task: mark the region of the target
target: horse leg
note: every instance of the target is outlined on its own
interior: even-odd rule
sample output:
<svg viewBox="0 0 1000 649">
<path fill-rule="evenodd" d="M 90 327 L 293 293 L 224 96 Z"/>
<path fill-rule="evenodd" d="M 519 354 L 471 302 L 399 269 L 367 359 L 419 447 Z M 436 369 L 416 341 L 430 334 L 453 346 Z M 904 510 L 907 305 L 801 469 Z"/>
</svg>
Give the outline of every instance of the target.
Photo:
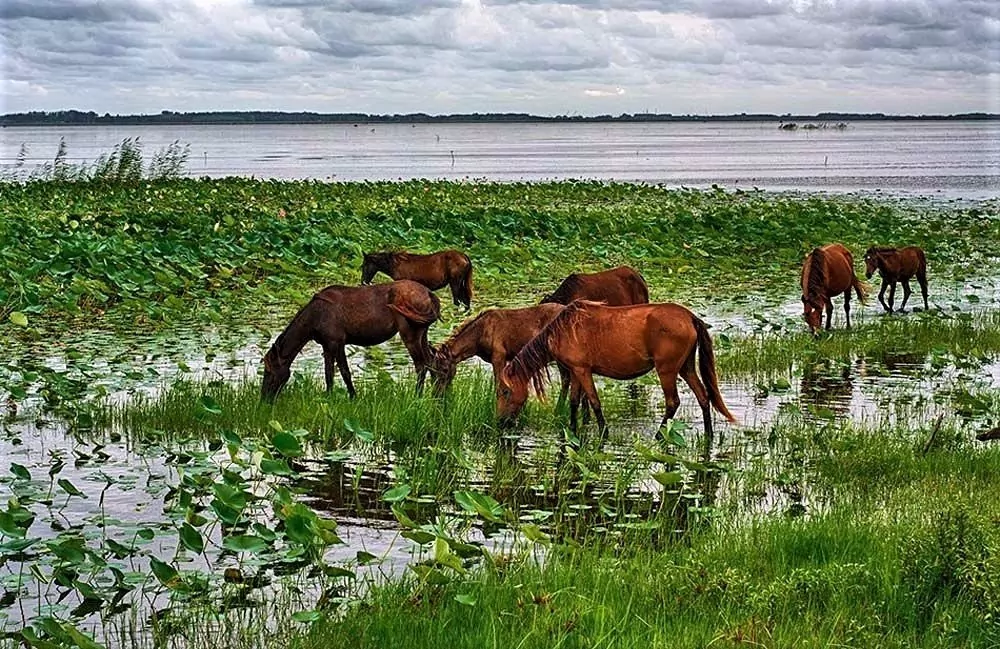
<svg viewBox="0 0 1000 649">
<path fill-rule="evenodd" d="M 889 314 L 893 313 L 894 298 L 896 286 L 896 280 L 892 280 L 890 283 L 888 302 L 889 302 Z"/>
<path fill-rule="evenodd" d="M 851 292 L 850 287 L 845 293 L 845 298 L 844 307 L 846 320 L 846 324 L 847 330 L 851 328 L 850 310 L 851 306 Z"/>
<path fill-rule="evenodd" d="M 883 279 L 878 297 L 879 302 L 880 302 L 885 310 L 891 312 L 891 310 L 887 303 L 885 302 L 884 295 L 888 287 L 888 283 L 883 277 Z"/>
<path fill-rule="evenodd" d="M 328 344 L 323 346 L 324 371 L 326 392 L 330 392 L 332 390 L 336 352 L 336 348 L 332 345 Z"/>
<path fill-rule="evenodd" d="M 423 385 L 429 366 L 429 360 L 427 336 L 427 326 L 418 331 L 405 319 L 397 325 L 400 337 L 409 353 L 418 376 L 416 388 L 418 395 L 422 391 Z"/>
<path fill-rule="evenodd" d="M 828 297 L 825 300 L 826 322 L 826 330 L 830 330 L 831 326 L 833 307 L 832 298 Z"/>
<path fill-rule="evenodd" d="M 599 431 L 601 435 L 602 441 L 607 437 L 607 425 L 603 413 L 601 404 L 597 393 L 592 374 L 587 368 L 574 373 L 574 379 L 580 386 L 586 396 L 591 408 L 598 423 Z"/>
<path fill-rule="evenodd" d="M 705 433 L 709 440 L 713 434 L 713 429 L 711 413 L 711 406 L 706 387 L 697 374 L 695 368 L 693 354 L 682 369 L 680 374 L 694 394 L 702 411 Z"/>
<path fill-rule="evenodd" d="M 453 278 L 449 280 L 449 286 L 453 301 L 453 305 L 457 307 L 463 304 L 460 298 L 461 292 L 461 279 L 457 278 Z"/>
<path fill-rule="evenodd" d="M 908 300 L 911 294 L 911 289 L 909 283 L 909 278 L 901 280 L 903 288 L 904 293 L 902 302 L 899 311 L 901 312 L 905 311 L 905 307 Z"/>
<path fill-rule="evenodd" d="M 336 359 L 340 372 L 342 378 L 345 384 L 351 399 L 356 398 L 356 391 L 353 384 L 346 355 L 345 346 L 341 345 L 336 351 Z"/>
<path fill-rule="evenodd" d="M 582 394 L 579 382 L 571 380 L 570 391 L 570 430 L 575 435 L 578 429 L 578 412 Z"/>
<path fill-rule="evenodd" d="M 677 380 L 678 372 L 675 367 L 667 367 L 662 365 L 656 368 L 664 396 L 665 402 L 665 411 L 660 424 L 661 429 L 666 426 L 668 421 L 673 418 L 677 411 L 680 403 L 679 394 L 677 388 Z"/>
<path fill-rule="evenodd" d="M 929 309 L 928 302 L 928 292 L 926 275 L 924 271 L 919 271 L 916 276 L 921 289 L 925 311 Z"/>
</svg>

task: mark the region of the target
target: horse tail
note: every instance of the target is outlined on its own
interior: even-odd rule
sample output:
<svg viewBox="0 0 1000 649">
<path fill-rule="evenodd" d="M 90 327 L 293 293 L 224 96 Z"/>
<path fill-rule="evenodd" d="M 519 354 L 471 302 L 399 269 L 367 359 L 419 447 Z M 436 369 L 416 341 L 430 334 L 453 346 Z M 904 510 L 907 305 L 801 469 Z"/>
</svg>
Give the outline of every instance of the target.
<svg viewBox="0 0 1000 649">
<path fill-rule="evenodd" d="M 440 315 L 440 301 L 437 296 L 428 291 L 429 303 L 422 305 L 417 305 L 412 303 L 398 304 L 389 304 L 390 308 L 404 316 L 408 320 L 413 323 L 421 325 L 429 325 L 439 319 Z"/>
<path fill-rule="evenodd" d="M 697 343 L 699 354 L 699 365 L 700 373 L 710 401 L 714 408 L 731 423 L 736 423 L 735 417 L 730 413 L 723 400 L 719 389 L 715 363 L 715 359 L 712 339 L 704 322 L 692 314 L 692 320 L 697 333 Z"/>
<path fill-rule="evenodd" d="M 852 269 L 852 286 L 862 304 L 866 303 L 870 290 L 870 286 L 865 282 L 859 279 L 854 275 Z"/>
<path fill-rule="evenodd" d="M 919 262 L 919 266 L 917 272 L 918 278 L 926 279 L 926 273 L 927 263 L 925 254 L 922 248 L 917 248 L 917 257 Z"/>
<path fill-rule="evenodd" d="M 473 278 L 472 280 L 473 266 L 471 260 L 468 255 L 462 254 L 466 264 L 464 272 L 460 280 L 460 292 L 459 299 L 465 303 L 467 307 L 471 307 L 471 303 L 473 298 Z"/>
</svg>

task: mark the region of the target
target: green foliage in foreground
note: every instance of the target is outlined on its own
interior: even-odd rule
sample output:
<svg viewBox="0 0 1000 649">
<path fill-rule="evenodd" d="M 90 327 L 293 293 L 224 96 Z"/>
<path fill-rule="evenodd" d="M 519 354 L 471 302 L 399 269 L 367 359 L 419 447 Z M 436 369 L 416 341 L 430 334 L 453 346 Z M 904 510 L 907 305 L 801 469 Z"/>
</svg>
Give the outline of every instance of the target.
<svg viewBox="0 0 1000 649">
<path fill-rule="evenodd" d="M 739 523 L 740 512 L 717 518 L 711 529 L 690 532 L 683 543 L 665 543 L 650 531 L 647 537 L 631 536 L 618 543 L 596 542 L 581 548 L 556 544 L 542 562 L 525 555 L 437 585 L 411 577 L 377 586 L 361 606 L 334 613 L 292 646 L 304 648 L 323 647 L 677 647 L 732 646 L 797 647 L 996 647 L 1000 638 L 1000 505 L 993 496 L 1000 487 L 1000 475 L 991 469 L 1000 461 L 1000 451 L 960 441 L 926 452 L 900 428 L 864 429 L 837 427 L 831 450 L 816 442 L 805 447 L 808 480 L 835 487 L 825 505 L 804 517 L 792 518 L 775 513 Z M 897 473 L 879 474 L 881 466 L 901 466 Z"/>
<path fill-rule="evenodd" d="M 467 250 L 475 262 L 481 304 L 534 301 L 569 272 L 626 263 L 641 269 L 650 283 L 655 300 L 693 294 L 720 297 L 712 286 L 740 287 L 739 292 L 791 294 L 802 255 L 814 245 L 838 239 L 859 252 L 870 244 L 915 244 L 925 246 L 936 276 L 981 272 L 985 260 L 1000 256 L 1000 219 L 990 217 L 993 207 L 953 209 L 852 197 L 818 197 L 669 189 L 652 186 L 595 182 L 511 184 L 438 182 L 370 183 L 277 182 L 234 178 L 221 180 L 38 182 L 0 184 L 0 240 L 19 242 L 0 250 L 0 319 L 6 324 L 10 313 L 99 316 L 108 312 L 157 320 L 191 316 L 211 320 L 226 310 L 250 314 L 263 305 L 289 309 L 323 284 L 357 281 L 362 250 L 393 248 L 427 251 L 452 246 Z"/>
</svg>

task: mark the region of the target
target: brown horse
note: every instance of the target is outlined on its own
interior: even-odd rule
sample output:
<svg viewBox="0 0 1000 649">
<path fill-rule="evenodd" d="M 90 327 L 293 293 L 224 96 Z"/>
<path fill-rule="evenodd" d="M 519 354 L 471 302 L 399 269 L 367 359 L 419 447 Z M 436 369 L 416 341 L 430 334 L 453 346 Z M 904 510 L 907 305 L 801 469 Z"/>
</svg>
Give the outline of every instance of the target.
<svg viewBox="0 0 1000 649">
<path fill-rule="evenodd" d="M 576 300 L 586 300 L 605 303 L 609 306 L 623 306 L 649 303 L 648 287 L 642 276 L 632 268 L 624 266 L 592 274 L 573 273 L 566 278 L 555 291 L 541 300 L 541 304 L 552 303 L 567 305 Z"/>
<path fill-rule="evenodd" d="M 901 248 L 881 247 L 871 247 L 865 252 L 866 276 L 869 280 L 877 269 L 883 279 L 878 298 L 885 310 L 892 314 L 896 286 L 897 282 L 902 282 L 904 294 L 902 303 L 899 310 L 903 311 L 911 292 L 909 280 L 915 276 L 920 286 L 925 310 L 928 310 L 926 267 L 926 258 L 922 249 L 914 246 Z M 890 287 L 888 305 L 883 297 L 888 285 Z"/>
<path fill-rule="evenodd" d="M 430 368 L 436 394 L 442 395 L 454 378 L 457 365 L 475 355 L 492 365 L 495 382 L 507 363 L 533 338 L 564 310 L 561 304 L 544 304 L 527 308 L 511 309 L 492 309 L 485 311 L 463 325 L 435 350 Z M 562 369 L 565 392 L 569 382 L 569 375 Z"/>
<path fill-rule="evenodd" d="M 845 300 L 844 307 L 848 328 L 850 328 L 850 292 L 852 287 L 863 304 L 867 293 L 865 287 L 856 277 L 853 266 L 853 257 L 850 251 L 838 242 L 813 249 L 805 258 L 801 278 L 803 315 L 813 335 L 818 335 L 822 320 L 822 311 L 826 311 L 826 329 L 830 330 L 833 307 L 832 298 L 843 293 Z"/>
<path fill-rule="evenodd" d="M 364 254 L 362 269 L 362 284 L 370 284 L 377 273 L 382 272 L 395 280 L 407 279 L 417 282 L 434 291 L 450 285 L 454 305 L 464 304 L 467 310 L 471 307 L 473 292 L 472 275 L 473 269 L 471 260 L 467 255 L 456 250 L 446 250 L 426 255 L 403 252 L 376 252 Z"/>
<path fill-rule="evenodd" d="M 667 403 L 661 426 L 673 417 L 679 405 L 676 377 L 681 376 L 693 391 L 702 410 L 706 435 L 712 434 L 711 405 L 731 422 L 735 421 L 723 402 L 718 386 L 712 342 L 705 324 L 685 307 L 674 304 L 653 304 L 613 307 L 587 301 L 576 301 L 569 306 L 507 364 L 501 374 L 496 413 L 501 421 L 509 421 L 521 410 L 527 398 L 529 381 L 535 380 L 536 390 L 541 385 L 536 379 L 547 364 L 554 360 L 568 369 L 572 376 L 570 426 L 575 432 L 577 410 L 584 394 L 592 408 L 602 434 L 606 434 L 607 426 L 593 380 L 593 374 L 621 380 L 635 379 L 655 368 Z M 696 370 L 696 349 L 701 378 Z"/>
<path fill-rule="evenodd" d="M 332 388 L 334 364 L 338 366 L 350 397 L 354 399 L 356 392 L 352 382 L 344 345 L 372 346 L 385 342 L 398 332 L 414 362 L 418 375 L 417 390 L 422 388 L 431 354 L 427 338 L 428 327 L 440 317 L 440 301 L 427 288 L 415 282 L 402 280 L 390 283 L 361 287 L 330 286 L 315 294 L 309 303 L 299 311 L 264 356 L 263 399 L 273 399 L 290 378 L 290 364 L 308 341 L 314 341 L 322 346 L 324 354 L 326 387 L 328 391 Z"/>
</svg>

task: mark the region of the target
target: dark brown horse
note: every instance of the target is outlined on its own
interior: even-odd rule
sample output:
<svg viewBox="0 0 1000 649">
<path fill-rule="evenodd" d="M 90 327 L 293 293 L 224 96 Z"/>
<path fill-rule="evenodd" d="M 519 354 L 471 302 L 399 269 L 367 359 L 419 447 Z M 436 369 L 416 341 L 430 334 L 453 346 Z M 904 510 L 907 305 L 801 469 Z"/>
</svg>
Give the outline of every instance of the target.
<svg viewBox="0 0 1000 649">
<path fill-rule="evenodd" d="M 345 353 L 345 345 L 373 346 L 385 342 L 398 332 L 414 362 L 418 375 L 417 389 L 421 389 L 432 353 L 427 340 L 427 330 L 440 316 L 440 300 L 423 285 L 406 280 L 361 287 L 330 286 L 315 294 L 309 303 L 299 311 L 264 356 L 263 398 L 272 399 L 289 380 L 291 363 L 307 342 L 314 341 L 322 346 L 324 355 L 326 388 L 331 390 L 335 362 L 339 369 L 351 399 L 356 395 Z"/>
<path fill-rule="evenodd" d="M 377 252 L 365 254 L 362 267 L 362 284 L 370 284 L 377 273 L 381 272 L 396 280 L 407 279 L 417 282 L 434 291 L 449 285 L 455 305 L 464 304 L 467 309 L 471 308 L 471 301 L 473 296 L 472 263 L 468 256 L 456 250 L 445 250 L 427 255 L 402 252 Z"/>
<path fill-rule="evenodd" d="M 902 248 L 880 247 L 871 247 L 865 252 L 866 276 L 869 280 L 877 269 L 883 279 L 878 298 L 885 310 L 892 314 L 896 286 L 897 282 L 902 282 L 904 294 L 902 303 L 899 310 L 903 311 L 911 292 L 909 280 L 915 276 L 920 286 L 925 310 L 928 310 L 928 297 L 925 254 L 921 248 L 912 246 Z M 888 305 L 883 297 L 888 285 L 889 289 Z"/>
<path fill-rule="evenodd" d="M 801 276 L 803 315 L 812 333 L 817 336 L 822 322 L 822 311 L 826 311 L 826 329 L 830 330 L 833 307 L 832 298 L 843 293 L 845 301 L 844 307 L 848 329 L 850 325 L 850 304 L 852 287 L 863 304 L 867 293 L 865 287 L 856 277 L 853 266 L 853 256 L 849 250 L 838 242 L 813 249 L 805 258 Z"/>
<path fill-rule="evenodd" d="M 515 309 L 490 309 L 466 322 L 435 350 L 430 370 L 437 394 L 443 394 L 454 378 L 457 365 L 475 355 L 492 365 L 496 381 L 505 365 L 533 338 L 564 310 L 561 304 L 545 304 L 532 307 Z M 569 375 L 562 370 L 565 390 L 569 382 Z"/>
<path fill-rule="evenodd" d="M 604 303 L 609 306 L 623 306 L 649 303 L 648 285 L 638 272 L 626 265 L 612 269 L 592 274 L 573 273 L 566 278 L 555 291 L 541 300 L 541 304 L 552 303 L 567 305 L 576 300 L 586 300 Z"/>
<path fill-rule="evenodd" d="M 718 386 L 712 341 L 705 324 L 685 307 L 674 304 L 652 304 L 618 307 L 611 307 L 589 301 L 578 301 L 571 304 L 505 366 L 500 378 L 497 413 L 501 421 L 508 421 L 520 411 L 527 399 L 529 383 L 535 380 L 536 390 L 540 384 L 537 378 L 547 364 L 553 360 L 569 370 L 572 378 L 570 425 L 575 432 L 577 411 L 583 396 L 587 397 L 603 436 L 607 428 L 593 378 L 595 374 L 621 380 L 635 379 L 655 368 L 667 403 L 661 426 L 671 419 L 679 406 L 677 379 L 679 374 L 694 392 L 702 410 L 706 435 L 712 434 L 711 406 L 731 421 L 735 421 L 723 402 Z M 701 377 L 696 370 L 696 350 Z"/>
</svg>

